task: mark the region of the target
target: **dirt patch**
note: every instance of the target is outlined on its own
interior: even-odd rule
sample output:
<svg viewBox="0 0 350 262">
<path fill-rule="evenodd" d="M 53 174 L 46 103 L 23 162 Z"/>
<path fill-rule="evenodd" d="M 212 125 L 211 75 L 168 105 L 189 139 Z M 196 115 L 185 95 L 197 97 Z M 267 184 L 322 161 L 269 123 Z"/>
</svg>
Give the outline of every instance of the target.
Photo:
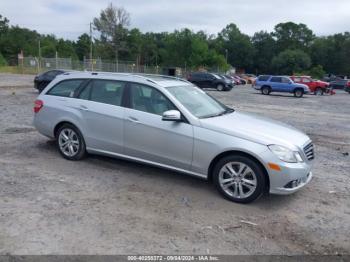
<svg viewBox="0 0 350 262">
<path fill-rule="evenodd" d="M 223 199 L 209 182 L 165 170 L 121 160 L 91 155 L 83 161 L 68 161 L 62 158 L 57 151 L 55 143 L 35 132 L 32 126 L 32 107 L 37 93 L 30 85 L 26 88 L 16 88 L 14 96 L 11 89 L 0 89 L 0 254 L 133 254 L 257 254 L 289 255 L 306 254 L 350 254 L 349 236 L 350 228 L 350 158 L 342 153 L 349 152 L 350 130 L 350 108 L 346 106 L 349 102 L 349 95 L 338 91 L 335 96 L 307 96 L 299 100 L 290 95 L 263 96 L 248 86 L 235 87 L 231 92 L 208 91 L 215 97 L 238 110 L 258 114 L 288 123 L 308 133 L 315 143 L 316 157 L 313 170 L 314 178 L 310 184 L 298 193 L 288 196 L 265 196 L 250 205 L 239 205 Z"/>
</svg>

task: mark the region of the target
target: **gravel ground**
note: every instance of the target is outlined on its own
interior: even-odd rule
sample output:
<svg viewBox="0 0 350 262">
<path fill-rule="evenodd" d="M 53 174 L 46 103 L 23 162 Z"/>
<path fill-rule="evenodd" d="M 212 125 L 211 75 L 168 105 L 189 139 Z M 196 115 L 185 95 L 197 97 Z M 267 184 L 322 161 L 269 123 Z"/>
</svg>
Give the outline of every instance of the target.
<svg viewBox="0 0 350 262">
<path fill-rule="evenodd" d="M 34 75 L 24 75 L 26 74 L 20 75 L 8 74 L 4 73 L 0 73 L 0 87 L 25 87 L 33 84 Z"/>
<path fill-rule="evenodd" d="M 338 90 L 335 96 L 307 96 L 298 100 L 288 94 L 263 96 L 248 86 L 240 86 L 229 92 L 207 91 L 238 110 L 256 113 L 289 123 L 309 134 L 315 143 L 317 157 L 314 163 L 314 179 L 310 184 L 296 194 L 288 196 L 265 196 L 250 205 L 235 204 L 223 199 L 210 183 L 195 178 L 156 168 L 116 159 L 94 156 L 78 162 L 65 161 L 57 151 L 54 143 L 37 133 L 32 126 L 32 105 L 37 93 L 31 86 L 21 87 L 24 83 L 31 84 L 32 77 L 0 75 L 0 81 L 16 88 L 0 88 L 0 254 L 216 254 L 350 254 L 350 155 L 350 109 L 349 105 L 350 95 Z"/>
</svg>

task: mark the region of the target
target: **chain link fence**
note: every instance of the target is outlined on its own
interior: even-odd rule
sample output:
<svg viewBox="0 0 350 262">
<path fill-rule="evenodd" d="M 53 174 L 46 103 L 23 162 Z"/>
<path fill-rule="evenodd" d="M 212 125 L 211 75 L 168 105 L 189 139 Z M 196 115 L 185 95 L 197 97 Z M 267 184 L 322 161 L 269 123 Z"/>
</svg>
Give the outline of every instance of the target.
<svg viewBox="0 0 350 262">
<path fill-rule="evenodd" d="M 23 57 L 11 63 L 11 73 L 32 74 L 36 74 L 50 70 L 61 69 L 79 71 L 92 71 L 109 72 L 132 73 L 158 74 L 174 76 L 186 78 L 192 71 L 206 71 L 218 73 L 224 73 L 224 71 L 219 68 L 197 68 L 197 70 L 191 70 L 190 68 L 172 67 L 165 67 L 141 65 L 133 61 L 121 61 L 115 62 L 105 61 L 101 59 L 84 59 L 83 61 L 73 60 L 70 58 L 61 58 L 27 57 Z"/>
<path fill-rule="evenodd" d="M 20 73 L 30 73 L 34 74 L 50 70 L 57 69 L 73 70 L 82 71 L 95 71 L 112 72 L 135 73 L 160 74 L 164 73 L 164 69 L 158 66 L 154 66 L 140 65 L 133 61 L 106 62 L 100 59 L 85 59 L 82 61 L 73 60 L 70 58 L 53 58 L 23 57 L 22 59 L 18 59 L 18 68 Z M 181 72 L 180 76 L 182 76 L 182 71 Z M 175 71 L 179 73 L 179 70 Z"/>
</svg>

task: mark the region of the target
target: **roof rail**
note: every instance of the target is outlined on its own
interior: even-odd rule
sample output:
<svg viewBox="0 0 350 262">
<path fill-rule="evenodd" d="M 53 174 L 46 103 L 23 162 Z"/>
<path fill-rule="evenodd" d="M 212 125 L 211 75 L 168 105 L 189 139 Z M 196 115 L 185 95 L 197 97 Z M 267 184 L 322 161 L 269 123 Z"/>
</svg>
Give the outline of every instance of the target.
<svg viewBox="0 0 350 262">
<path fill-rule="evenodd" d="M 82 73 L 94 75 L 113 75 L 126 76 L 130 76 L 139 77 L 155 84 L 157 84 L 157 82 L 156 81 L 151 78 L 153 77 L 158 77 L 171 80 L 175 80 L 182 81 L 187 83 L 191 83 L 185 79 L 178 77 L 164 75 L 158 74 L 154 74 L 134 73 L 124 73 L 114 72 L 94 71 L 88 71 L 84 70 L 86 71 L 69 71 L 64 73 L 63 75 L 67 75 L 77 73 Z"/>
<path fill-rule="evenodd" d="M 165 75 L 157 74 L 150 74 L 138 73 L 134 73 L 134 75 L 141 76 L 146 76 L 144 77 L 150 76 L 150 77 L 154 76 L 159 77 L 166 78 L 170 79 L 175 80 L 186 82 L 190 82 L 185 79 L 178 77 Z"/>
</svg>

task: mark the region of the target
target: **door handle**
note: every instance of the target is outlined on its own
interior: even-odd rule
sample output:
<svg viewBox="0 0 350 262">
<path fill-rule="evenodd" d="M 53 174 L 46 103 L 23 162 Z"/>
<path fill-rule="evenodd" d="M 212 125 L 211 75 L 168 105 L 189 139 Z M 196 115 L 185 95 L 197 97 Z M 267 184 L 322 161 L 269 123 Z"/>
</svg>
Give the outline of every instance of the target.
<svg viewBox="0 0 350 262">
<path fill-rule="evenodd" d="M 134 117 L 129 116 L 127 119 L 129 121 L 135 123 L 140 123 L 138 119 Z"/>
<path fill-rule="evenodd" d="M 79 109 L 81 110 L 88 111 L 88 108 L 87 107 L 83 105 L 79 105 Z"/>
</svg>

